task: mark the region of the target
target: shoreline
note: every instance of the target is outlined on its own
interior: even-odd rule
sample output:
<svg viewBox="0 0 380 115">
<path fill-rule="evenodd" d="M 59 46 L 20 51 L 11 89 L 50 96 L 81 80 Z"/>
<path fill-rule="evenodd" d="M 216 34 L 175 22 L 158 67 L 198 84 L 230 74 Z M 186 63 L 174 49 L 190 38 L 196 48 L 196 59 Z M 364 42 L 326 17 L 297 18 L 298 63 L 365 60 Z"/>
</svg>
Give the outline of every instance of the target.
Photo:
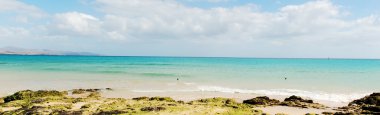
<svg viewBox="0 0 380 115">
<path fill-rule="evenodd" d="M 158 96 L 163 97 L 170 97 L 176 100 L 189 101 L 205 98 L 209 98 L 218 97 L 235 99 L 238 102 L 243 102 L 243 100 L 249 99 L 253 97 L 264 96 L 279 100 L 283 100 L 291 95 L 269 95 L 250 93 L 230 93 L 211 91 L 202 91 L 180 92 L 135 92 L 130 90 L 111 88 L 113 89 L 112 91 L 108 91 L 104 90 L 99 92 L 103 97 L 108 98 L 123 98 L 130 99 L 132 98 L 145 96 L 152 97 Z M 308 97 L 302 96 L 300 96 L 306 99 L 310 99 L 327 106 L 332 107 L 339 107 L 347 105 L 350 102 L 341 102 L 322 100 L 313 99 Z M 11 91 L 13 92 L 4 93 L 0 94 L 0 97 L 2 97 L 10 95 L 18 91 Z M 59 91 L 65 91 L 70 90 L 72 89 L 56 89 Z M 55 90 L 54 88 L 50 88 L 48 89 L 42 89 L 45 90 Z M 92 89 L 90 88 L 82 88 L 85 89 Z M 30 89 L 33 90 L 40 90 L 38 89 Z M 296 95 L 297 94 L 292 94 L 292 95 Z"/>
<path fill-rule="evenodd" d="M 280 85 L 274 85 L 270 84 L 267 88 L 263 88 L 265 83 L 261 84 L 253 84 L 250 86 L 243 86 L 236 83 L 224 84 L 229 82 L 219 81 L 214 82 L 210 81 L 206 83 L 192 80 L 181 79 L 179 82 L 171 79 L 163 78 L 148 79 L 132 77 L 131 76 L 94 74 L 76 73 L 40 72 L 23 72 L 19 73 L 10 71 L 0 71 L 3 72 L 1 77 L 2 81 L 0 87 L 9 87 L 0 89 L 0 96 L 5 96 L 18 91 L 26 89 L 37 90 L 43 89 L 44 90 L 67 90 L 79 88 L 95 88 L 110 87 L 115 90 L 112 92 L 107 92 L 104 96 L 115 97 L 133 98 L 128 95 L 143 96 L 154 95 L 161 96 L 170 96 L 174 98 L 179 97 L 176 99 L 186 100 L 185 98 L 189 98 L 188 100 L 192 100 L 200 98 L 213 97 L 218 97 L 237 98 L 237 100 L 242 100 L 257 96 L 269 96 L 269 97 L 281 100 L 292 95 L 297 95 L 306 98 L 312 99 L 320 103 L 334 107 L 348 104 L 351 101 L 377 91 L 370 89 L 360 92 L 354 91 L 350 93 L 342 91 L 339 92 L 319 90 L 297 89 L 274 89 L 277 87 L 283 87 Z"/>
<path fill-rule="evenodd" d="M 283 98 L 278 97 L 257 95 L 255 96 L 250 95 L 250 98 L 245 99 L 232 96 L 231 97 L 220 95 L 210 95 L 206 94 L 203 96 L 184 99 L 174 96 L 170 96 L 171 94 L 160 95 L 148 93 L 131 95 L 125 96 L 115 95 L 112 93 L 118 93 L 114 89 L 108 88 L 102 89 L 79 89 L 60 91 L 52 90 L 26 91 L 29 93 L 41 92 L 38 96 L 27 99 L 28 101 L 33 100 L 47 100 L 46 97 L 51 98 L 50 92 L 55 92 L 53 97 L 59 94 L 59 97 L 63 97 L 65 98 L 53 100 L 62 104 L 63 100 L 72 99 L 83 99 L 86 101 L 80 101 L 81 106 L 92 103 L 103 104 L 106 102 L 100 102 L 95 100 L 114 100 L 122 99 L 124 104 L 130 104 L 138 98 L 153 98 L 158 97 L 171 100 L 172 104 L 182 103 L 180 106 L 170 107 L 169 108 L 174 110 L 169 111 L 169 114 L 175 114 L 179 113 L 182 114 L 183 110 L 177 111 L 177 107 L 181 108 L 192 107 L 200 107 L 205 109 L 204 112 L 216 110 L 221 110 L 213 114 L 233 111 L 236 112 L 246 112 L 250 113 L 255 112 L 273 114 L 281 113 L 282 114 L 301 115 L 309 113 L 315 114 L 345 112 L 354 112 L 349 110 L 353 108 L 343 109 L 342 108 L 351 106 L 347 105 L 338 107 L 327 106 L 322 103 L 296 96 L 292 96 Z M 6 101 L 8 98 L 8 102 L 2 103 L 0 102 L 0 113 L 15 112 L 21 109 L 26 109 L 20 102 L 25 101 L 25 97 L 14 98 L 20 91 L 12 95 L 14 100 L 9 101 L 9 96 L 0 98 Z M 86 110 L 76 107 L 72 107 L 69 109 L 67 108 L 63 111 L 70 112 L 80 111 L 93 112 L 98 112 L 100 111 Z M 31 101 L 30 109 L 36 106 L 44 106 L 43 101 L 35 104 Z M 166 106 L 163 106 L 164 110 L 152 111 L 156 113 L 168 113 Z M 139 107 L 151 105 L 153 102 L 150 100 L 145 100 L 144 103 L 150 103 L 146 105 L 139 105 Z M 131 111 L 134 112 L 141 112 L 145 114 L 149 114 L 149 111 L 142 111 L 142 108 L 133 108 L 136 109 L 141 109 L 140 111 Z M 233 101 L 234 106 L 229 107 L 226 101 L 227 100 Z M 216 108 L 212 107 L 210 110 L 209 104 L 214 105 L 216 102 Z M 69 103 L 73 106 L 79 106 L 78 103 Z M 120 112 L 119 108 L 114 108 L 113 112 L 117 110 Z M 52 109 L 41 107 L 54 112 Z M 17 104 L 11 104 L 9 107 L 9 103 L 15 103 Z M 54 102 L 46 102 L 49 103 L 56 103 Z M 158 103 L 163 104 L 164 103 L 158 102 Z M 155 100 L 154 103 L 157 103 Z"/>
</svg>

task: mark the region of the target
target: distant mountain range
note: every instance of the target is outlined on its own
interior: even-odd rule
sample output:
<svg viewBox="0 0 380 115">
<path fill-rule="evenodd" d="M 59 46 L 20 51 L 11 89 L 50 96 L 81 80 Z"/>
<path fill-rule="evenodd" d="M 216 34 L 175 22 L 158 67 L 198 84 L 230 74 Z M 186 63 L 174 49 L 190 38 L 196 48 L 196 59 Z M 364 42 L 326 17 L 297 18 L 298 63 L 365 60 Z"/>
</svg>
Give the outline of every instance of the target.
<svg viewBox="0 0 380 115">
<path fill-rule="evenodd" d="M 7 55 L 72 55 L 89 56 L 96 56 L 100 54 L 97 54 L 89 52 L 81 52 L 63 51 L 48 50 L 44 49 L 28 49 L 13 47 L 3 47 L 5 48 L 0 48 L 0 54 Z"/>
</svg>

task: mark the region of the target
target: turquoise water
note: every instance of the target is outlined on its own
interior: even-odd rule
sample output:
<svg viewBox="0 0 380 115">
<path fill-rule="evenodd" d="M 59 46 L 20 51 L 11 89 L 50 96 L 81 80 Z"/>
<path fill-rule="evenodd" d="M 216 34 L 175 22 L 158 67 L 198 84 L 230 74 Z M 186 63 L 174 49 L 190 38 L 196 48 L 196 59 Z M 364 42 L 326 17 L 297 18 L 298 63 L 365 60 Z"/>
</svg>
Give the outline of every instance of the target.
<svg viewBox="0 0 380 115">
<path fill-rule="evenodd" d="M 6 55 L 0 55 L 0 71 L 7 71 L 24 73 L 28 72 L 43 73 L 59 73 L 82 74 L 94 74 L 101 75 L 108 80 L 115 77 L 115 80 L 126 79 L 134 79 L 154 82 L 157 81 L 171 81 L 175 82 L 177 78 L 189 84 L 197 84 L 197 88 L 203 91 L 237 92 L 242 93 L 256 93 L 262 91 L 270 91 L 281 94 L 294 91 L 308 93 L 312 96 L 316 92 L 343 94 L 356 94 L 380 91 L 380 60 L 368 59 L 281 59 L 259 58 L 230 58 L 214 57 L 210 58 L 202 57 L 120 57 L 84 56 L 28 56 Z M 101 80 L 104 78 L 96 78 Z"/>
</svg>

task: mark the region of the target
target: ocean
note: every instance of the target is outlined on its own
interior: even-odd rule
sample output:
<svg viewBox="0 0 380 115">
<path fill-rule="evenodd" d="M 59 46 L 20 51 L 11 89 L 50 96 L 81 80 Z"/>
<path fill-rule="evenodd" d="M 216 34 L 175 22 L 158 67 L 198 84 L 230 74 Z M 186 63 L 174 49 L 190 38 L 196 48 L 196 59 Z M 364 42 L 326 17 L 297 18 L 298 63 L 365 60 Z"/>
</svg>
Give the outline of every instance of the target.
<svg viewBox="0 0 380 115">
<path fill-rule="evenodd" d="M 184 92 L 213 92 L 231 94 L 277 95 L 282 96 L 297 95 L 317 100 L 340 102 L 347 102 L 364 96 L 371 93 L 380 91 L 380 60 L 372 59 L 292 59 L 270 58 L 242 58 L 220 57 L 171 57 L 115 56 L 32 56 L 10 55 L 0 55 L 0 96 L 7 95 L 18 90 L 29 89 L 59 89 L 82 88 L 101 88 L 110 87 L 117 90 L 124 90 L 129 92 L 162 93 L 177 93 L 180 95 Z"/>
</svg>

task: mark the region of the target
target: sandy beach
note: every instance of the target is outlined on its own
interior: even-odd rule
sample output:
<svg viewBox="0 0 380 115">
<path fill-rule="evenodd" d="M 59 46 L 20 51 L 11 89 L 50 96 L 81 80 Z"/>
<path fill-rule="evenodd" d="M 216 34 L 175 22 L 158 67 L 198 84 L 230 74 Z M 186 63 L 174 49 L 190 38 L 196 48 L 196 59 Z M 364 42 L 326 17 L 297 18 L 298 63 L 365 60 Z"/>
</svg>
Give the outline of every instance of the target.
<svg viewBox="0 0 380 115">
<path fill-rule="evenodd" d="M 147 94 L 129 95 L 130 98 L 119 97 L 113 94 L 118 92 L 111 88 L 104 88 L 102 89 L 76 89 L 64 91 L 48 90 L 40 90 L 36 91 L 26 90 L 17 92 L 14 94 L 0 98 L 0 113 L 4 114 L 15 113 L 26 114 L 24 113 L 45 114 L 129 114 L 182 114 L 186 115 L 197 114 L 250 114 L 295 115 L 324 114 L 341 114 L 345 115 L 363 113 L 369 113 L 374 114 L 379 111 L 376 109 L 365 109 L 369 106 L 372 106 L 367 100 L 372 98 L 379 99 L 380 94 L 376 93 L 372 94 L 357 101 L 353 101 L 348 105 L 340 107 L 330 107 L 308 99 L 302 99 L 302 97 L 294 96 L 288 97 L 283 100 L 279 100 L 265 96 L 259 96 L 243 100 L 237 100 L 235 96 L 230 97 L 222 95 L 215 97 L 211 94 L 205 94 L 202 98 L 194 96 L 193 98 L 187 98 L 172 96 L 168 96 L 169 94 L 153 94 L 145 95 Z M 363 104 L 362 108 L 356 104 Z M 355 106 L 350 104 L 355 102 Z M 374 100 L 375 102 L 380 100 Z"/>
</svg>

